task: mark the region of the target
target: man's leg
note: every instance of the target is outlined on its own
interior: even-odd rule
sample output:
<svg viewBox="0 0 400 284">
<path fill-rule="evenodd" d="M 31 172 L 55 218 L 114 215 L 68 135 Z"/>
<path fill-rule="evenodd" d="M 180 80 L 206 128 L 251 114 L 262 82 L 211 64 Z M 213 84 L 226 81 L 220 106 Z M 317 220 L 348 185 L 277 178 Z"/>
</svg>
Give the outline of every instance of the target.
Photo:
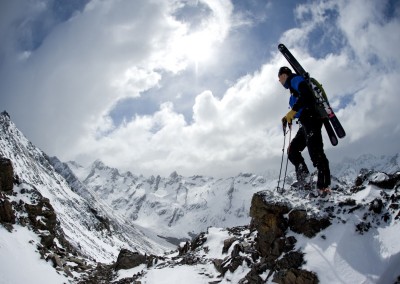
<svg viewBox="0 0 400 284">
<path fill-rule="evenodd" d="M 295 166 L 297 181 L 300 182 L 304 182 L 306 178 L 309 174 L 309 171 L 303 157 L 302 158 L 301 152 L 305 149 L 306 145 L 306 140 L 305 133 L 303 127 L 302 128 L 301 126 L 296 135 L 291 142 L 288 148 L 288 158 L 293 165 Z"/>
<path fill-rule="evenodd" d="M 304 126 L 306 134 L 307 146 L 310 156 L 314 166 L 317 167 L 318 174 L 317 187 L 319 189 L 325 189 L 330 185 L 331 181 L 331 177 L 330 173 L 329 162 L 324 152 L 322 134 L 321 135 L 322 122 L 316 121 L 311 123 Z"/>
</svg>

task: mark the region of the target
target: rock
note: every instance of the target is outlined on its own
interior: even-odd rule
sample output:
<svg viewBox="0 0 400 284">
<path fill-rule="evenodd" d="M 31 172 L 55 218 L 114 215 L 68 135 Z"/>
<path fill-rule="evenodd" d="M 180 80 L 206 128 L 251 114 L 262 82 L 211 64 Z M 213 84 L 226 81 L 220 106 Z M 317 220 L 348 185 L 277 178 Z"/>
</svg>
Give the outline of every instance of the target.
<svg viewBox="0 0 400 284">
<path fill-rule="evenodd" d="M 241 279 L 238 283 L 239 284 L 250 284 L 248 283 L 255 284 L 261 284 L 265 283 L 263 279 L 261 278 L 256 270 L 252 269 L 251 270 L 245 277 L 246 278 Z"/>
<path fill-rule="evenodd" d="M 13 167 L 10 159 L 0 157 L 0 191 L 5 191 L 3 192 L 11 191 L 13 190 L 13 186 L 14 178 Z"/>
<path fill-rule="evenodd" d="M 304 262 L 303 253 L 298 251 L 294 251 L 296 240 L 293 236 L 287 238 L 286 233 L 289 229 L 295 232 L 300 233 L 310 238 L 315 236 L 319 232 L 331 224 L 329 218 L 318 217 L 318 218 L 309 216 L 305 210 L 297 209 L 292 208 L 289 203 L 279 202 L 272 200 L 267 200 L 265 192 L 259 192 L 253 195 L 250 212 L 251 219 L 251 230 L 255 230 L 258 232 L 255 246 L 260 253 L 263 259 L 262 270 L 270 270 L 269 276 L 274 275 L 272 281 L 278 283 L 318 283 L 318 278 L 314 273 L 300 269 Z M 254 272 L 248 276 L 248 280 L 254 278 Z M 256 276 L 253 283 L 259 283 Z"/>
<path fill-rule="evenodd" d="M 115 270 L 125 269 L 129 269 L 140 265 L 141 264 L 146 264 L 147 259 L 146 256 L 141 254 L 137 252 L 132 252 L 126 249 L 121 249 L 121 250 L 118 256 L 115 266 Z"/>
<path fill-rule="evenodd" d="M 294 283 L 299 284 L 315 284 L 319 283 L 319 281 L 315 273 L 310 272 L 305 270 L 294 269 L 290 269 L 288 270 L 282 270 L 275 273 L 273 279 L 271 280 L 275 283 L 282 284 L 290 284 Z"/>
<path fill-rule="evenodd" d="M 53 267 L 63 267 L 63 263 L 59 256 L 55 254 L 50 254 L 52 255 L 49 255 L 47 259 L 52 261 L 53 265 Z"/>
<path fill-rule="evenodd" d="M 16 219 L 13 208 L 11 203 L 8 199 L 4 194 L 0 192 L 0 222 L 3 223 L 15 224 Z"/>
<path fill-rule="evenodd" d="M 191 250 L 193 251 L 202 246 L 207 240 L 206 234 L 203 232 L 202 232 L 195 238 L 191 242 Z"/>
<path fill-rule="evenodd" d="M 283 257 L 276 262 L 276 269 L 279 270 L 295 268 L 300 268 L 304 263 L 303 253 L 302 253 L 298 251 L 294 251 L 284 255 Z"/>
<path fill-rule="evenodd" d="M 41 197 L 37 204 L 34 205 L 30 204 L 25 204 L 25 208 L 28 214 L 29 219 L 33 227 L 37 230 L 48 230 L 52 234 L 54 234 L 56 230 L 57 220 L 56 214 L 51 204 L 50 203 L 49 199 Z"/>
<path fill-rule="evenodd" d="M 375 212 L 373 213 L 379 214 L 381 213 L 384 206 L 382 200 L 380 198 L 376 198 L 372 201 L 371 202 L 369 208 L 369 210 Z"/>
<path fill-rule="evenodd" d="M 368 183 L 374 185 L 382 189 L 392 189 L 397 188 L 400 184 L 400 174 L 399 172 L 395 174 L 376 173 L 375 177 Z"/>
<path fill-rule="evenodd" d="M 289 225 L 290 229 L 297 233 L 300 233 L 310 238 L 314 237 L 317 233 L 331 225 L 329 218 L 312 218 L 308 216 L 306 210 L 294 210 L 289 213 Z"/>
<path fill-rule="evenodd" d="M 228 251 L 231 246 L 237 239 L 236 237 L 234 237 L 224 240 L 224 245 L 222 251 L 223 254 L 228 253 Z"/>
<path fill-rule="evenodd" d="M 252 218 L 251 223 L 251 227 L 258 231 L 258 238 L 256 247 L 260 252 L 262 257 L 267 257 L 278 258 L 285 249 L 281 246 L 281 240 L 285 240 L 285 233 L 288 228 L 288 224 L 286 218 L 283 216 L 291 210 L 286 204 L 274 202 L 266 202 L 262 192 L 255 193 L 252 199 L 250 211 L 250 215 Z"/>
</svg>

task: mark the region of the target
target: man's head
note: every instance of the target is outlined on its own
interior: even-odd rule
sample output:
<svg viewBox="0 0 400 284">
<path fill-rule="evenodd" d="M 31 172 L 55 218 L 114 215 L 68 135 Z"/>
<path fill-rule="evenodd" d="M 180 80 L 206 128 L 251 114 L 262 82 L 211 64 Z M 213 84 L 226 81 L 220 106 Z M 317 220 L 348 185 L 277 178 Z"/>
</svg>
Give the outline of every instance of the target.
<svg viewBox="0 0 400 284">
<path fill-rule="evenodd" d="M 278 74 L 279 82 L 284 86 L 287 79 L 292 73 L 291 69 L 285 66 L 284 66 L 279 69 Z"/>
</svg>

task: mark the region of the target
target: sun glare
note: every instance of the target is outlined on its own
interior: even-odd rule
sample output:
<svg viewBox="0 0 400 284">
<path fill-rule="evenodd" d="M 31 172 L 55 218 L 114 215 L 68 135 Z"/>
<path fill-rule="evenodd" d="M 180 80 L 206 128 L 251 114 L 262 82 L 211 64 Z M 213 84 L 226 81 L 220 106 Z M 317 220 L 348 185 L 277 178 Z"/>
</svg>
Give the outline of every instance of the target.
<svg viewBox="0 0 400 284">
<path fill-rule="evenodd" d="M 209 35 L 208 35 L 204 32 L 201 32 L 190 35 L 187 39 L 186 54 L 188 59 L 195 62 L 204 62 L 210 59 L 211 59 L 212 51 L 212 44 L 213 42 Z"/>
<path fill-rule="evenodd" d="M 197 70 L 199 64 L 205 64 L 211 60 L 212 60 L 214 46 L 216 41 L 211 34 L 204 31 L 196 32 L 188 35 L 183 39 L 179 45 L 179 51 L 184 58 L 195 65 Z"/>
</svg>

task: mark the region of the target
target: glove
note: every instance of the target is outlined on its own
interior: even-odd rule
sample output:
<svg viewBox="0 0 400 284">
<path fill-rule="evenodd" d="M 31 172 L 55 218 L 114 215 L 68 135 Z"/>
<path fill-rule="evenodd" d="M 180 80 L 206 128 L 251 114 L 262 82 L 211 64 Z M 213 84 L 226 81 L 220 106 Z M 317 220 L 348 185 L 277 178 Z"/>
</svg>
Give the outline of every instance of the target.
<svg viewBox="0 0 400 284">
<path fill-rule="evenodd" d="M 287 123 L 286 116 L 284 116 L 281 121 L 282 121 L 282 124 L 284 135 L 286 134 Z"/>
<path fill-rule="evenodd" d="M 291 109 L 285 116 L 282 120 L 282 122 L 284 118 L 290 126 L 292 124 L 292 120 L 293 120 L 297 112 Z"/>
</svg>

